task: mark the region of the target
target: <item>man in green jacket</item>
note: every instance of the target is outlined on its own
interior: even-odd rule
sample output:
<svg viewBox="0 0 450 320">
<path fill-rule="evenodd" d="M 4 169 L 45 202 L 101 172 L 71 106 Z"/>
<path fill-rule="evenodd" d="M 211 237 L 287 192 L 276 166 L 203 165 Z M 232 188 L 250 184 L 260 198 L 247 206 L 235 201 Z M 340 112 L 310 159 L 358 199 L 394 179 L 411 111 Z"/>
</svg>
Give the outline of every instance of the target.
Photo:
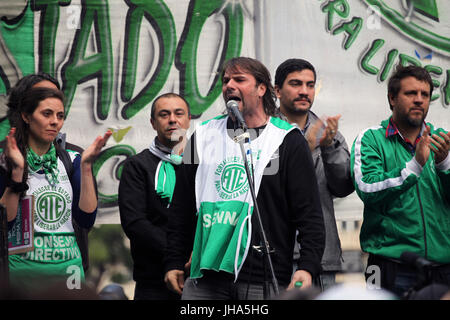
<svg viewBox="0 0 450 320">
<path fill-rule="evenodd" d="M 364 203 L 364 217 L 360 235 L 361 249 L 369 254 L 366 272 L 366 279 L 379 284 L 384 288 L 392 291 L 401 297 L 417 283 L 419 274 L 412 263 L 407 263 L 401 254 L 408 252 L 432 262 L 432 266 L 428 268 L 433 281 L 450 285 L 450 134 L 442 129 L 436 129 L 429 123 L 425 123 L 433 88 L 432 80 L 426 69 L 415 66 L 403 67 L 399 66 L 388 82 L 388 99 L 393 115 L 378 126 L 369 128 L 360 133 L 354 142 L 351 155 L 352 176 L 357 193 Z"/>
</svg>

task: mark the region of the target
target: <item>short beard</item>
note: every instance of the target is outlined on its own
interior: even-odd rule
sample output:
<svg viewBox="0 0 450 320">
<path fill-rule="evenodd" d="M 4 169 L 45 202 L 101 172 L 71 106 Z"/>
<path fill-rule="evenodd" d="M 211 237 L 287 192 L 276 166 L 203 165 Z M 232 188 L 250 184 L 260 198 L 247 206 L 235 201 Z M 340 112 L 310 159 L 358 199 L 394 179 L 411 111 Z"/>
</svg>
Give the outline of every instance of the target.
<svg viewBox="0 0 450 320">
<path fill-rule="evenodd" d="M 303 109 L 299 109 L 295 108 L 293 104 L 288 107 L 285 106 L 284 108 L 284 112 L 287 114 L 293 115 L 295 116 L 299 116 L 303 115 L 308 114 L 310 109 L 311 109 L 312 105 L 313 104 L 310 104 L 309 108 L 305 110 Z"/>
<path fill-rule="evenodd" d="M 425 119 L 425 114 L 422 118 L 418 119 L 417 118 L 413 119 L 412 118 L 408 116 L 406 119 L 408 124 L 413 127 L 418 128 L 416 127 L 421 127 Z"/>
</svg>

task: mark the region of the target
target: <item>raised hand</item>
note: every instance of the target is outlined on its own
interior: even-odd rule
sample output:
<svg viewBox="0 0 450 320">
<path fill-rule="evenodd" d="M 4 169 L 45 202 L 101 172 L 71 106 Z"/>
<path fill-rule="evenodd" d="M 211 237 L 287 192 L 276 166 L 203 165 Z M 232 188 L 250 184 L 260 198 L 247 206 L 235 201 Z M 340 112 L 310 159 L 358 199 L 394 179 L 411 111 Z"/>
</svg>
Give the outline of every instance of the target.
<svg viewBox="0 0 450 320">
<path fill-rule="evenodd" d="M 430 135 L 430 127 L 426 126 L 425 130 L 423 132 L 422 136 L 417 144 L 415 154 L 416 161 L 423 167 L 426 163 L 429 157 L 430 151 L 431 136 Z"/>
<path fill-rule="evenodd" d="M 312 151 L 316 148 L 318 144 L 322 147 L 330 146 L 338 130 L 338 122 L 341 116 L 340 114 L 335 116 L 327 118 L 327 125 L 325 126 L 324 122 L 320 119 L 311 125 L 306 134 L 306 139 L 308 143 L 310 150 Z"/>
<path fill-rule="evenodd" d="M 100 153 L 101 149 L 105 146 L 107 141 L 112 134 L 112 131 L 108 130 L 103 137 L 99 135 L 92 144 L 82 153 L 81 160 L 81 187 L 79 203 L 79 208 L 83 211 L 87 213 L 92 213 L 97 207 L 97 199 L 94 184 L 94 178 L 92 172 L 92 164 Z"/>
<path fill-rule="evenodd" d="M 322 147 L 331 145 L 336 134 L 338 130 L 338 122 L 341 116 L 342 115 L 335 115 L 337 116 L 328 117 L 327 120 L 327 125 L 325 129 L 324 133 L 320 141 L 320 146 L 323 146 Z"/>
<path fill-rule="evenodd" d="M 448 155 L 450 147 L 450 132 L 447 133 L 441 132 L 439 137 L 436 133 L 431 136 L 431 142 L 430 146 L 431 150 L 435 153 L 435 163 L 438 164 L 444 160 L 445 160 Z"/>
<path fill-rule="evenodd" d="M 324 124 L 322 120 L 318 119 L 317 121 L 310 125 L 310 126 L 305 136 L 306 139 L 308 143 L 309 148 L 311 152 L 316 148 L 320 141 L 319 136 L 324 126 Z"/>
<path fill-rule="evenodd" d="M 82 154 L 82 158 L 81 162 L 85 164 L 90 163 L 88 164 L 92 164 L 95 160 L 99 154 L 101 150 L 106 144 L 109 138 L 112 134 L 112 131 L 108 130 L 102 138 L 102 136 L 98 136 L 94 141 Z"/>
<path fill-rule="evenodd" d="M 24 168 L 25 164 L 25 160 L 17 145 L 15 137 L 16 128 L 11 128 L 9 133 L 6 137 L 6 141 L 5 154 L 7 158 L 9 158 L 13 165 L 12 172 L 12 179 L 17 182 L 21 182 Z"/>
</svg>

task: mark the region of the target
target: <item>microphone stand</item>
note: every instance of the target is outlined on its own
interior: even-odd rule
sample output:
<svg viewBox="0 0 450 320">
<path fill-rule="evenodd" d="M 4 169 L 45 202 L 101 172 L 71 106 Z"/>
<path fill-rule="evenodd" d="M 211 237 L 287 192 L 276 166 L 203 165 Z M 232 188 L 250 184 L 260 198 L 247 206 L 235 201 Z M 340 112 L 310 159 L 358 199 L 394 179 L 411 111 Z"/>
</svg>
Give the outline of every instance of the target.
<svg viewBox="0 0 450 320">
<path fill-rule="evenodd" d="M 279 289 L 278 282 L 276 278 L 270 254 L 274 251 L 270 249 L 270 247 L 263 226 L 258 205 L 256 200 L 256 196 L 253 176 L 250 174 L 250 170 L 248 166 L 247 157 L 244 146 L 245 139 L 249 139 L 250 137 L 249 133 L 245 131 L 247 127 L 242 123 L 242 128 L 244 131 L 244 133 L 240 135 L 233 138 L 236 143 L 239 143 L 243 159 L 250 190 L 254 205 L 254 210 L 257 218 L 260 234 L 261 239 L 263 243 L 262 245 L 257 247 L 255 245 L 254 247 L 257 251 L 262 252 L 263 262 L 267 261 L 272 279 L 272 284 L 274 289 L 275 295 L 279 295 Z M 268 285 L 267 280 L 265 274 L 266 270 L 266 266 L 264 264 L 264 286 L 263 290 L 264 294 L 264 299 L 267 300 L 269 295 L 268 291 L 267 293 Z"/>
</svg>

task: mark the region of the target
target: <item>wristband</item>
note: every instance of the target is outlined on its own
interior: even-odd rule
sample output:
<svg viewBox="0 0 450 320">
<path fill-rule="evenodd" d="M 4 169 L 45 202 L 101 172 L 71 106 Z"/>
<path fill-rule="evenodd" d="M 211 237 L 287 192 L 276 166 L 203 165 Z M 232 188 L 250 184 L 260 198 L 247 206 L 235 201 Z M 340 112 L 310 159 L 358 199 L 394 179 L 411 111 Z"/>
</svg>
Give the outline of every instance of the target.
<svg viewBox="0 0 450 320">
<path fill-rule="evenodd" d="M 16 182 L 12 180 L 9 180 L 6 185 L 6 187 L 9 187 L 12 192 L 15 193 L 21 193 L 28 190 L 29 188 L 28 184 L 25 182 Z"/>
</svg>

